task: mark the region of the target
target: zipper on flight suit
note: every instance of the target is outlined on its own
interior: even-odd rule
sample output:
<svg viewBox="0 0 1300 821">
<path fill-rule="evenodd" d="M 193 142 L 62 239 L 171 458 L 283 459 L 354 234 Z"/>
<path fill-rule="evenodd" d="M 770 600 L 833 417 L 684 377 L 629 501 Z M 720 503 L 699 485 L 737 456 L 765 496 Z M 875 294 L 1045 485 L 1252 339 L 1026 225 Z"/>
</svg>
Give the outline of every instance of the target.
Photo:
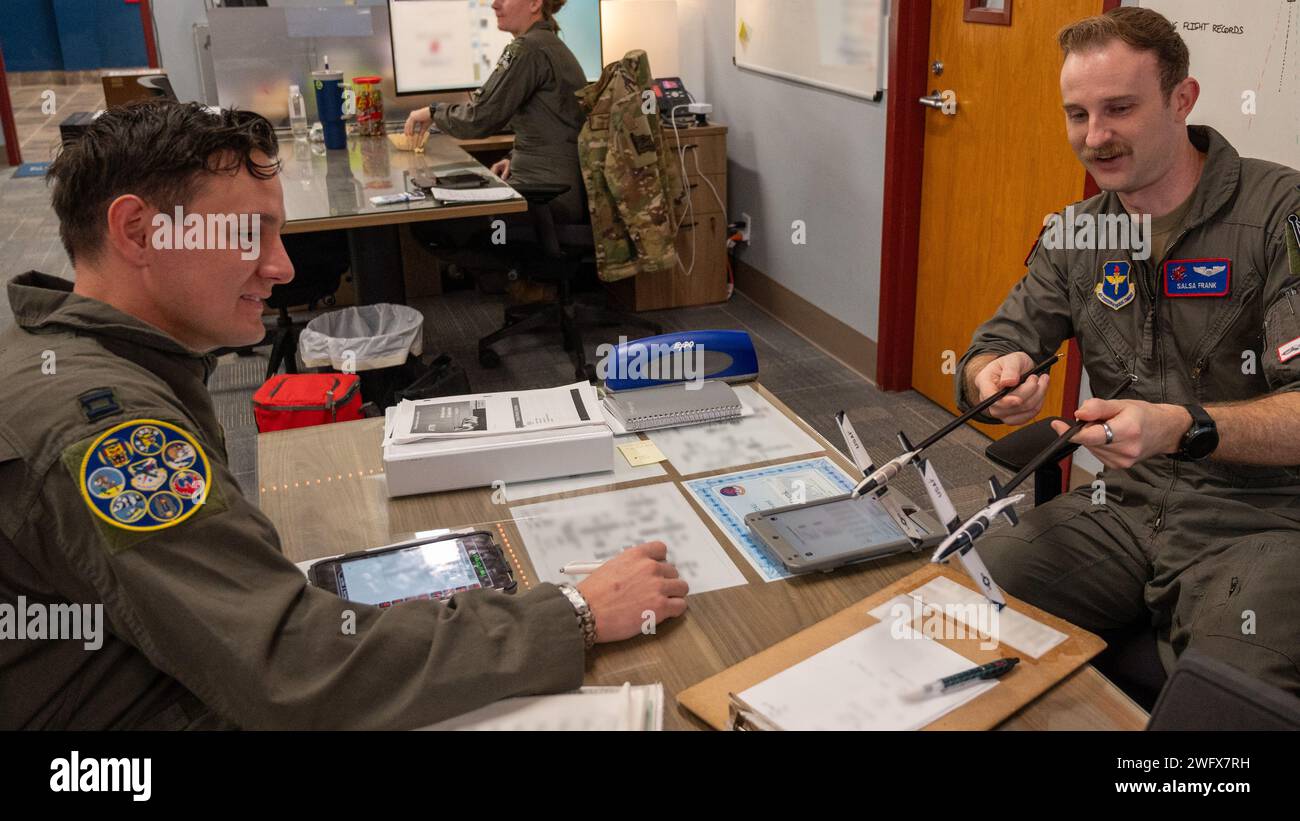
<svg viewBox="0 0 1300 821">
<path fill-rule="evenodd" d="M 1151 314 L 1153 318 L 1153 343 L 1157 356 L 1157 366 L 1160 376 L 1160 403 L 1167 403 L 1167 389 L 1165 375 L 1164 349 L 1159 337 L 1159 316 L 1157 299 L 1163 288 L 1153 288 L 1154 293 L 1151 293 Z M 1162 527 L 1169 497 L 1178 481 L 1181 462 L 1173 460 L 1173 471 L 1169 484 L 1162 495 L 1150 538 L 1154 539 Z M 1176 237 L 1168 244 L 1162 257 L 1154 271 L 1161 271 L 1175 249 L 1189 231 L 1185 226 Z M 1193 368 L 1193 381 L 1197 378 L 1197 369 Z M 1145 284 L 1147 277 L 1142 277 Z"/>
<path fill-rule="evenodd" d="M 1196 398 L 1200 400 L 1200 380 L 1208 365 L 1208 353 L 1201 356 L 1193 366 L 1191 373 L 1193 388 L 1196 394 Z M 1223 323 L 1224 333 L 1230 328 L 1244 309 L 1246 303 L 1240 302 Z M 1213 344 L 1208 347 L 1211 351 L 1224 335 L 1220 334 L 1218 339 L 1211 340 Z M 1265 331 L 1267 336 L 1267 318 L 1264 323 Z M 1294 289 L 1290 292 L 1294 293 Z"/>
<path fill-rule="evenodd" d="M 1110 354 L 1112 358 L 1119 367 L 1122 375 L 1132 383 L 1136 383 L 1138 379 L 1126 362 L 1115 349 L 1111 344 L 1094 317 L 1085 309 L 1083 312 L 1087 317 L 1096 334 Z"/>
</svg>

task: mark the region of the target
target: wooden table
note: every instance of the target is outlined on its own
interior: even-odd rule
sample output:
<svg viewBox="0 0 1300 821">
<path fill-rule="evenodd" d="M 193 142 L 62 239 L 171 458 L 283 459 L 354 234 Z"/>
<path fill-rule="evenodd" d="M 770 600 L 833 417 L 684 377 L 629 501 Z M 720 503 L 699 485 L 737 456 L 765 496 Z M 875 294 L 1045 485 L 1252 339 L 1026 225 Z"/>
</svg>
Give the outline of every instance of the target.
<svg viewBox="0 0 1300 821">
<path fill-rule="evenodd" d="M 494 504 L 491 489 L 481 488 L 389 500 L 386 494 L 381 454 L 382 420 L 374 419 L 260 435 L 259 446 L 260 506 L 278 528 L 287 557 L 296 562 L 396 542 L 428 529 L 470 527 L 494 532 L 516 568 L 522 589 L 534 587 L 538 580 L 509 512 L 509 503 Z M 698 729 L 706 726 L 675 703 L 674 694 L 828 617 L 918 569 L 926 558 L 912 555 L 783 582 L 763 583 L 714 522 L 696 506 L 697 513 L 750 583 L 742 586 L 690 596 L 687 614 L 661 625 L 657 635 L 598 647 L 590 657 L 587 684 L 663 683 L 667 696 L 665 728 Z M 1084 666 L 1001 725 L 1004 729 L 1143 729 L 1148 715 L 1091 666 Z M 828 456 L 852 475 L 853 465 L 763 387 L 756 386 L 759 393 L 803 428 L 824 450 L 800 457 Z M 528 500 L 523 504 L 683 479 L 666 461 L 667 476 Z M 695 479 L 789 460 L 783 459 L 691 475 Z"/>
</svg>

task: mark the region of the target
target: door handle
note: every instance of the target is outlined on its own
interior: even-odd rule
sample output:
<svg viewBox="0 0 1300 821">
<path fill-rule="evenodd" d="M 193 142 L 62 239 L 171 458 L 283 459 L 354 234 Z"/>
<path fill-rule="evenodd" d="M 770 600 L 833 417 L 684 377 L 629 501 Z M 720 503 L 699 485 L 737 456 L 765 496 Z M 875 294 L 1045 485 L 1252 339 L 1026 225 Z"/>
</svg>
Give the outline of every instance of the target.
<svg viewBox="0 0 1300 821">
<path fill-rule="evenodd" d="M 927 96 L 919 98 L 918 102 L 923 105 L 929 107 L 939 110 L 949 116 L 955 116 L 957 104 L 954 96 L 945 101 L 943 94 L 936 91 Z"/>
</svg>

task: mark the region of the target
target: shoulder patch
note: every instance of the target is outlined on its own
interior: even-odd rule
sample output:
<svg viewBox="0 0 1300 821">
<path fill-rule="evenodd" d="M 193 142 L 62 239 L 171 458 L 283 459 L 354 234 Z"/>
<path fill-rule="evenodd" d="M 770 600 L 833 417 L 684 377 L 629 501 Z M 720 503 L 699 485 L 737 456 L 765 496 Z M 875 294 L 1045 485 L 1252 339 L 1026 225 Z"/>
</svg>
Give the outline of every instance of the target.
<svg viewBox="0 0 1300 821">
<path fill-rule="evenodd" d="M 194 515 L 207 500 L 212 472 L 208 458 L 194 436 L 172 424 L 154 419 L 137 419 L 114 426 L 91 441 L 81 457 L 74 478 L 82 497 L 94 516 L 116 529 L 139 533 L 161 530 L 177 525 Z"/>
<path fill-rule="evenodd" d="M 497 63 L 496 69 L 503 72 L 508 70 L 520 51 L 519 41 L 517 40 L 507 45 Z"/>
</svg>

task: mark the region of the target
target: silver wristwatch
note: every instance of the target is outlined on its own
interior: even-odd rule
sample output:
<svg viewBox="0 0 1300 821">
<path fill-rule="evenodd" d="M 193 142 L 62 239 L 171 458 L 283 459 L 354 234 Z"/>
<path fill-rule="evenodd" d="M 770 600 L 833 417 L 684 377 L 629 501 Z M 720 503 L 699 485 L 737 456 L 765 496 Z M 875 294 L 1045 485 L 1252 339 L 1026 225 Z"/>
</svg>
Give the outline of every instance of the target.
<svg viewBox="0 0 1300 821">
<path fill-rule="evenodd" d="M 585 649 L 589 650 L 595 645 L 596 635 L 594 617 L 586 600 L 572 584 L 562 583 L 556 586 L 565 596 L 574 608 L 583 636 Z"/>
</svg>

